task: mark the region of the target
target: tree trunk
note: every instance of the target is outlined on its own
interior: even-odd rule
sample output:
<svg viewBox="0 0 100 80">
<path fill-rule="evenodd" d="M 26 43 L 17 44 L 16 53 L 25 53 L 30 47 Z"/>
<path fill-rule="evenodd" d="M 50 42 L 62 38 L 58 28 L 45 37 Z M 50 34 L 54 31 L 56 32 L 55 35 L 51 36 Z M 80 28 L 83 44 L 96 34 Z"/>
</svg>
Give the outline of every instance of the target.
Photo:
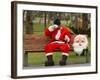
<svg viewBox="0 0 100 80">
<path fill-rule="evenodd" d="M 28 11 L 27 10 L 26 19 L 26 34 L 33 34 L 33 29 L 32 16 L 32 12 Z"/>
<path fill-rule="evenodd" d="M 85 35 L 87 33 L 88 27 L 88 21 L 89 23 L 88 18 L 88 14 L 85 14 L 85 12 L 82 16 L 83 21 L 82 26 L 82 31 Z"/>
</svg>

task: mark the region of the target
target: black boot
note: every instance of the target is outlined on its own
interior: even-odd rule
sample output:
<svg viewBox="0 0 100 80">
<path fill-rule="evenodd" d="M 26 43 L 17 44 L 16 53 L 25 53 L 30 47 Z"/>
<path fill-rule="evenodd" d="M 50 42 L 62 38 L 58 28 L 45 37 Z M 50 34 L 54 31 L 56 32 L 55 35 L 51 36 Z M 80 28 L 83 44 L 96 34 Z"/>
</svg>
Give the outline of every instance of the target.
<svg viewBox="0 0 100 80">
<path fill-rule="evenodd" d="M 64 66 L 62 65 L 66 65 L 67 56 L 66 55 L 62 55 L 62 60 L 60 60 L 59 65 Z"/>
<path fill-rule="evenodd" d="M 54 66 L 54 62 L 52 56 L 53 55 L 49 55 L 48 57 L 47 55 L 47 61 L 45 62 L 45 66 Z"/>
</svg>

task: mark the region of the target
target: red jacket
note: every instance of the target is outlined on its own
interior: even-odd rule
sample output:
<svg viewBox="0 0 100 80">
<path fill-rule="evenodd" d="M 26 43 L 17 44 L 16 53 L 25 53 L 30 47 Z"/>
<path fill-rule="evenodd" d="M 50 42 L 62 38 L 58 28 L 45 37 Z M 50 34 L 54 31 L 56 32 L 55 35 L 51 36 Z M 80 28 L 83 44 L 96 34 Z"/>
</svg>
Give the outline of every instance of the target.
<svg viewBox="0 0 100 80">
<path fill-rule="evenodd" d="M 48 28 L 46 28 L 45 33 L 45 35 L 51 37 L 52 41 L 57 41 L 55 40 L 62 41 L 66 41 L 70 43 L 71 41 L 71 36 L 70 32 L 67 27 L 61 26 L 60 31 L 57 27 L 54 31 L 50 32 Z M 59 30 L 59 34 L 58 32 Z M 57 36 L 58 36 L 58 37 L 57 38 Z"/>
</svg>

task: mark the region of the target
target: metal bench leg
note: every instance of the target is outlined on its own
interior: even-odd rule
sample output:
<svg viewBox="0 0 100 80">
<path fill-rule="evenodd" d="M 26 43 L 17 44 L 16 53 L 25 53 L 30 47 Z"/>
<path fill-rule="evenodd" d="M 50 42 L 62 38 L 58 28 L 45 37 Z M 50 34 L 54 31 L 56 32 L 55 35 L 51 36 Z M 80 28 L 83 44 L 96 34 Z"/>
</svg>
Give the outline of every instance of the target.
<svg viewBox="0 0 100 80">
<path fill-rule="evenodd" d="M 85 50 L 86 58 L 86 63 L 90 62 L 89 61 L 89 50 L 87 49 Z"/>
<path fill-rule="evenodd" d="M 23 64 L 24 66 L 28 66 L 28 52 L 26 50 L 24 54 Z"/>
</svg>

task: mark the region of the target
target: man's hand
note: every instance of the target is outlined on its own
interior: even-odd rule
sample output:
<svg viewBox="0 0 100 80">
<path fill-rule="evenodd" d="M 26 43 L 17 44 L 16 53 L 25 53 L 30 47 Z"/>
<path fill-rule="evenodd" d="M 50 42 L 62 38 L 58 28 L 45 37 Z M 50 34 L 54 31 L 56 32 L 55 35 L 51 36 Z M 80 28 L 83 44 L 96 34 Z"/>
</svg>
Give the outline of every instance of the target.
<svg viewBox="0 0 100 80">
<path fill-rule="evenodd" d="M 67 44 L 70 40 L 70 38 L 66 35 L 65 34 L 65 39 L 64 39 Z"/>
<path fill-rule="evenodd" d="M 52 26 L 49 26 L 48 30 L 49 28 L 49 31 L 53 32 L 51 31 L 55 31 L 53 30 L 59 27 L 56 25 L 51 25 Z"/>
</svg>

